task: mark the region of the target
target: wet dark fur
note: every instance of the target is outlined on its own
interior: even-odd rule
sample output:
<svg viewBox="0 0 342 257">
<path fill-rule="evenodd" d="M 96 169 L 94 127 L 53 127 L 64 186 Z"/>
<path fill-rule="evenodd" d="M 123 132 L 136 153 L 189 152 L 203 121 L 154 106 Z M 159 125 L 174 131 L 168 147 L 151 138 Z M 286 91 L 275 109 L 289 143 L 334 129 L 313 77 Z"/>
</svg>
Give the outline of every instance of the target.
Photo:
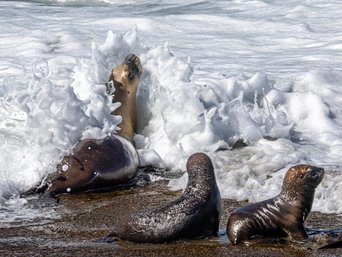
<svg viewBox="0 0 342 257">
<path fill-rule="evenodd" d="M 304 225 L 304 223 L 311 209 L 314 197 L 315 189 L 322 180 L 324 175 L 324 169 L 306 165 L 298 165 L 289 169 L 284 179 L 282 190 L 280 194 L 273 198 L 243 207 L 233 212 L 229 218 L 227 225 L 227 234 L 230 241 L 234 244 L 249 240 L 256 236 L 279 237 L 290 237 L 294 239 L 304 239 L 308 237 Z"/>
<path fill-rule="evenodd" d="M 119 238 L 126 240 L 143 243 L 158 243 L 172 241 L 182 238 L 189 238 L 201 236 L 216 236 L 218 232 L 221 200 L 219 191 L 216 184 L 214 169 L 211 161 L 209 157 L 202 153 L 198 153 L 191 156 L 188 160 L 187 165 L 187 169 L 189 176 L 189 182 L 183 194 L 178 198 L 173 201 L 153 209 L 149 209 L 139 212 L 126 215 L 118 219 L 118 224 L 116 233 Z"/>
<path fill-rule="evenodd" d="M 73 155 L 66 157 L 58 167 L 57 174 L 53 174 L 53 178 L 50 182 L 51 184 L 47 191 L 50 195 L 57 195 L 63 193 L 71 193 L 101 188 L 109 188 L 128 181 L 134 177 L 138 170 L 138 159 L 130 159 L 129 154 L 120 140 L 114 137 L 108 137 L 100 140 L 85 140 L 81 142 L 75 147 Z M 127 172 L 128 167 L 131 167 L 131 171 Z M 63 168 L 69 167 L 63 172 Z"/>
</svg>

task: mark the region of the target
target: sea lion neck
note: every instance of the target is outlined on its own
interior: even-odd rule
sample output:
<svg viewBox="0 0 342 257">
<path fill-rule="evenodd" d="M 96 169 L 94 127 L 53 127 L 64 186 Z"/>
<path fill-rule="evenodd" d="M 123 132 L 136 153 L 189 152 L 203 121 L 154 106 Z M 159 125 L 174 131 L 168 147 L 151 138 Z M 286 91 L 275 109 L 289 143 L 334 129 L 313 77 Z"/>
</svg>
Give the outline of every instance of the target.
<svg viewBox="0 0 342 257">
<path fill-rule="evenodd" d="M 117 135 L 121 136 L 131 142 L 133 141 L 134 134 L 136 130 L 137 126 L 137 118 L 136 101 L 135 96 L 136 98 L 136 92 L 129 91 L 116 86 L 114 95 L 113 102 L 119 102 L 122 104 L 110 114 L 115 115 L 120 115 L 122 118 L 122 122 L 117 126 L 121 129 L 117 131 Z"/>
<path fill-rule="evenodd" d="M 309 185 L 297 185 L 294 183 L 292 184 L 284 184 L 282 188 L 281 193 L 278 195 L 282 196 L 282 197 L 290 200 L 290 199 L 294 200 L 301 199 L 304 197 L 308 197 L 310 195 L 314 195 L 315 189 L 315 188 Z"/>
<path fill-rule="evenodd" d="M 323 178 L 324 174 L 324 170 L 321 168 L 304 164 L 300 164 L 290 168 L 285 175 L 283 183 L 282 190 L 279 196 L 289 202 L 297 203 L 301 203 L 302 209 L 306 211 L 311 209 L 314 198 L 315 190 L 316 188 Z"/>
<path fill-rule="evenodd" d="M 140 61 L 138 57 L 130 53 L 125 59 L 123 63 L 117 66 L 113 69 L 110 77 L 110 81 L 113 81 L 114 87 L 115 89 L 113 98 L 113 102 L 119 102 L 122 104 L 110 114 L 114 115 L 118 115 L 122 117 L 122 122 L 117 126 L 121 129 L 117 131 L 117 135 L 121 136 L 131 142 L 133 142 L 134 133 L 136 132 L 137 124 L 136 96 L 140 79 L 142 73 L 142 69 Z"/>
<path fill-rule="evenodd" d="M 288 186 L 289 187 L 283 185 L 283 188 L 281 192 L 278 196 L 278 198 L 282 200 L 284 202 L 291 203 L 292 206 L 299 206 L 301 207 L 297 210 L 300 214 L 297 215 L 304 218 L 304 221 L 307 217 L 307 216 L 311 210 L 314 199 L 315 187 L 313 187 L 309 185 L 302 185 L 298 187 L 292 185 L 292 187 Z"/>
</svg>

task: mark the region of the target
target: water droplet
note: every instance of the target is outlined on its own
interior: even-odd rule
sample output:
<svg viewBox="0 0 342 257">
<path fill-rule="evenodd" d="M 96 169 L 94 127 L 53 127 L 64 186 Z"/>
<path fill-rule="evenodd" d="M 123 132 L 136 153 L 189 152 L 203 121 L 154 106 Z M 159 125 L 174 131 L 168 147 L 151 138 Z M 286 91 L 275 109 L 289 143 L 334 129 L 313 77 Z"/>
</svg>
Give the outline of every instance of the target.
<svg viewBox="0 0 342 257">
<path fill-rule="evenodd" d="M 62 167 L 62 171 L 64 171 L 64 172 L 68 170 L 69 169 L 69 165 L 68 164 L 64 164 Z"/>
</svg>

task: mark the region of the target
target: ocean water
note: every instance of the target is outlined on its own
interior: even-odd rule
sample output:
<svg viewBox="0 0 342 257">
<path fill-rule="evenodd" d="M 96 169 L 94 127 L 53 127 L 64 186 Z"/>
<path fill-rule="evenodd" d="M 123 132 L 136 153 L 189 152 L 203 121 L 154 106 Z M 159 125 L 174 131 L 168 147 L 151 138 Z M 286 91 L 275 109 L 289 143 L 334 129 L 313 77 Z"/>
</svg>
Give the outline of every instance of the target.
<svg viewBox="0 0 342 257">
<path fill-rule="evenodd" d="M 339 1 L 308 0 L 304 1 L 253 0 L 209 1 L 183 1 L 53 0 L 37 1 L 0 1 L 0 10 L 0 215 L 3 220 L 20 219 L 25 208 L 25 215 L 39 215 L 18 195 L 34 186 L 55 169 L 62 156 L 71 152 L 74 145 L 82 138 L 100 138 L 112 132 L 120 122 L 120 117 L 111 116 L 110 112 L 118 106 L 107 95 L 105 88 L 112 67 L 120 63 L 128 53 L 136 53 L 141 59 L 144 70 L 138 94 L 138 133 L 135 138 L 143 164 L 174 170 L 184 170 L 186 161 L 190 153 L 205 151 L 213 160 L 219 187 L 223 197 L 253 202 L 272 197 L 279 193 L 285 172 L 292 164 L 307 163 L 325 168 L 325 178 L 317 188 L 313 209 L 325 213 L 342 213 L 342 157 L 342 6 Z M 185 175 L 179 179 L 170 180 L 169 186 L 174 190 L 183 188 L 188 180 Z M 243 142 L 248 146 L 232 149 L 235 142 Z"/>
</svg>

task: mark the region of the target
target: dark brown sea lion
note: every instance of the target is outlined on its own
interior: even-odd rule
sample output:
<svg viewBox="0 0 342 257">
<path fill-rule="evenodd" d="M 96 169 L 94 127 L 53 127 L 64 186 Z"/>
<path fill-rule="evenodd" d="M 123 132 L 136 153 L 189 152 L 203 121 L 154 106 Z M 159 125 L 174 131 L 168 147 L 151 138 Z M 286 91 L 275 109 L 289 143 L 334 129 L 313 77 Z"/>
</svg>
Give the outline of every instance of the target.
<svg viewBox="0 0 342 257">
<path fill-rule="evenodd" d="M 307 165 L 298 165 L 290 168 L 287 172 L 285 176 L 280 194 L 273 198 L 243 207 L 233 212 L 229 218 L 227 225 L 227 234 L 230 241 L 234 244 L 249 240 L 256 236 L 279 237 L 289 237 L 293 239 L 304 239 L 308 237 L 307 233 L 304 226 L 304 223 L 311 209 L 314 198 L 315 189 L 322 180 L 324 175 L 324 169 Z"/>
<path fill-rule="evenodd" d="M 74 154 L 70 156 L 65 157 L 62 162 L 58 167 L 57 175 L 47 190 L 50 195 L 56 195 L 64 193 L 71 193 L 83 191 L 100 190 L 107 190 L 115 187 L 134 178 L 138 170 L 139 161 L 137 153 L 133 145 L 124 138 L 111 136 L 100 140 L 89 139 L 81 141 L 74 149 Z"/>
<path fill-rule="evenodd" d="M 112 234 L 124 240 L 142 243 L 158 243 L 172 241 L 182 238 L 189 238 L 203 236 L 217 236 L 219 225 L 219 220 L 221 205 L 221 200 L 219 191 L 216 183 L 213 165 L 209 157 L 203 153 L 196 153 L 189 157 L 187 164 L 187 168 L 189 179 L 187 186 L 183 194 L 178 198 L 173 201 L 152 209 L 149 209 L 119 217 L 117 224 L 117 231 Z"/>
<path fill-rule="evenodd" d="M 140 61 L 137 56 L 130 54 L 125 58 L 124 62 L 113 69 L 110 78 L 115 89 L 113 100 L 115 102 L 120 102 L 122 105 L 111 114 L 116 115 L 121 115 L 122 121 L 118 126 L 120 129 L 117 133 L 100 140 L 96 139 L 91 139 L 83 140 L 77 144 L 73 150 L 73 154 L 65 157 L 59 166 L 57 172 L 48 177 L 47 182 L 49 186 L 45 194 L 55 195 L 63 193 L 94 190 L 101 190 L 110 188 L 126 182 L 132 179 L 137 174 L 139 162 L 137 152 L 133 145 L 133 137 L 137 125 L 136 94 L 142 70 Z"/>
</svg>

